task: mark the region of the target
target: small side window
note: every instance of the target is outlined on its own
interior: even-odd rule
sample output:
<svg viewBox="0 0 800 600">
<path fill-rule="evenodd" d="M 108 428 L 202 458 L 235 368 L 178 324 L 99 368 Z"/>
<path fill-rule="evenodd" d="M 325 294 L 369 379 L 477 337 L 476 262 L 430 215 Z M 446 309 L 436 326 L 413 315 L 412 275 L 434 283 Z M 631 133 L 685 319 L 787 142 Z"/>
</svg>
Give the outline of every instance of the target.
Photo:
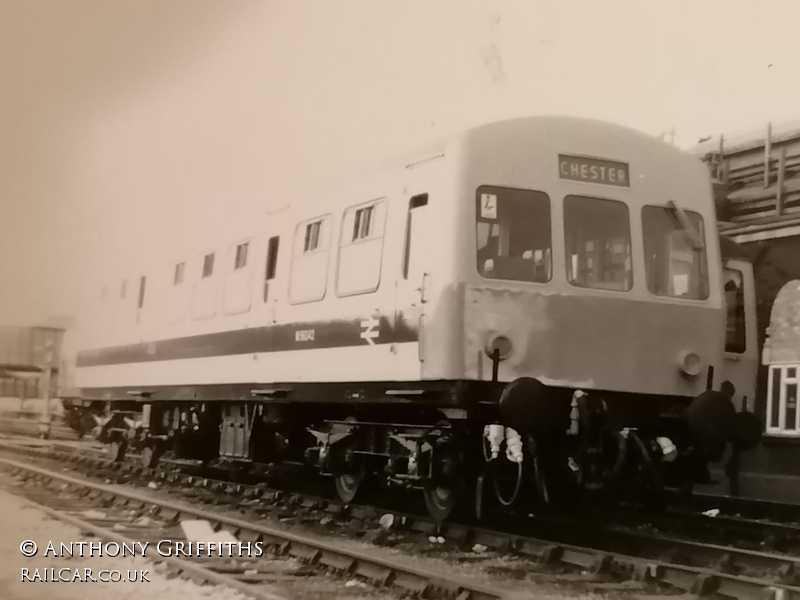
<svg viewBox="0 0 800 600">
<path fill-rule="evenodd" d="M 177 286 L 182 284 L 184 280 L 185 268 L 185 262 L 180 262 L 175 265 L 173 280 L 173 285 Z"/>
<path fill-rule="evenodd" d="M 146 281 L 146 277 L 141 275 L 139 282 L 138 306 L 139 310 L 143 307 L 145 295 Z"/>
<path fill-rule="evenodd" d="M 371 221 L 374 210 L 374 206 L 369 206 L 356 210 L 354 217 L 352 241 L 369 238 L 370 233 Z"/>
<path fill-rule="evenodd" d="M 248 247 L 249 243 L 245 242 L 237 245 L 236 249 L 234 265 L 234 271 L 245 267 L 247 263 Z"/>
<path fill-rule="evenodd" d="M 202 278 L 207 278 L 212 276 L 214 268 L 214 253 L 210 253 L 205 255 L 203 261 L 202 274 Z"/>
<path fill-rule="evenodd" d="M 308 253 L 318 249 L 319 245 L 320 232 L 322 224 L 322 221 L 314 221 L 306 225 L 304 244 L 304 253 Z"/>
<path fill-rule="evenodd" d="M 275 278 L 276 274 L 277 261 L 279 245 L 279 236 L 274 236 L 269 239 L 268 244 L 266 264 L 265 275 L 263 299 L 264 302 L 268 301 L 269 295 L 269 282 Z"/>
</svg>

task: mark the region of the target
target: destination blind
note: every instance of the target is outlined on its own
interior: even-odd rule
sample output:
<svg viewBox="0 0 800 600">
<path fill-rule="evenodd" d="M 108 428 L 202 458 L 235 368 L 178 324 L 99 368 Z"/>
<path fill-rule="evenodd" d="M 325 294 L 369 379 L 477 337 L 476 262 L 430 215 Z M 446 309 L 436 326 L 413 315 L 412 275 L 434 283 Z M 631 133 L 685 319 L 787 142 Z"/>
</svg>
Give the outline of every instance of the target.
<svg viewBox="0 0 800 600">
<path fill-rule="evenodd" d="M 561 178 L 585 182 L 626 187 L 630 186 L 628 164 L 621 162 L 602 159 L 579 156 L 559 154 L 559 174 Z"/>
</svg>

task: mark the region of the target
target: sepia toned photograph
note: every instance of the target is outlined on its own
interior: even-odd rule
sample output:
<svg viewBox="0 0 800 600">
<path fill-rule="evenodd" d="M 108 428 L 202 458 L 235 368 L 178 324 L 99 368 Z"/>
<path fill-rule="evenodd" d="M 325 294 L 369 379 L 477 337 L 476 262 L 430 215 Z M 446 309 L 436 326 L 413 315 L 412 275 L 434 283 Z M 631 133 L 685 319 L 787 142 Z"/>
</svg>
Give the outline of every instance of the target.
<svg viewBox="0 0 800 600">
<path fill-rule="evenodd" d="M 0 0 L 0 600 L 506 600 L 665 600 L 675 598 L 800 600 L 800 55 L 796 47 L 800 5 L 786 1 L 681 1 L 427 0 Z"/>
</svg>

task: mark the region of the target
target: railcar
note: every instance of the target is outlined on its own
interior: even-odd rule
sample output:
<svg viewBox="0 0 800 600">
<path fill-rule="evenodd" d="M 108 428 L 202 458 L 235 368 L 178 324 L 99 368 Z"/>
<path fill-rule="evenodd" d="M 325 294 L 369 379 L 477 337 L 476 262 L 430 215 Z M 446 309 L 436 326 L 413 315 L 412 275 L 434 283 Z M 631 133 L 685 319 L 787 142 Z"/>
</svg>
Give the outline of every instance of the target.
<svg viewBox="0 0 800 600">
<path fill-rule="evenodd" d="M 445 519 L 459 500 L 470 498 L 480 514 L 485 503 L 558 502 L 577 493 L 656 495 L 666 481 L 691 481 L 742 431 L 731 400 L 751 392 L 755 355 L 741 333 L 753 326 L 752 270 L 746 260 L 721 254 L 709 177 L 700 161 L 642 133 L 602 122 L 564 117 L 531 117 L 492 123 L 464 131 L 407 164 L 250 221 L 250 228 L 226 239 L 198 240 L 197 254 L 164 261 L 160 268 L 120 285 L 120 295 L 93 308 L 89 331 L 78 352 L 76 375 L 84 406 L 110 403 L 114 413 L 102 431 L 117 456 L 136 445 L 147 465 L 164 458 L 238 464 L 304 464 L 332 478 L 341 501 L 350 502 L 365 485 L 379 484 L 421 490 L 430 513 Z"/>
</svg>

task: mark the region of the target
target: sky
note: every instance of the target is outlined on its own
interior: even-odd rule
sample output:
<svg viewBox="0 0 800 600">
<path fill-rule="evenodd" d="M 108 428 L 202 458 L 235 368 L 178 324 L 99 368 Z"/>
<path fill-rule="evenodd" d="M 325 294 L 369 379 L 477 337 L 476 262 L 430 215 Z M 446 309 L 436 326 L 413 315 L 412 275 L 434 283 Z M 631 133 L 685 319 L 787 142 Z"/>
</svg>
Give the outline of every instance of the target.
<svg viewBox="0 0 800 600">
<path fill-rule="evenodd" d="M 266 210 L 323 187 L 328 180 L 355 178 L 389 159 L 460 129 L 500 118 L 538 114 L 568 114 L 610 120 L 656 135 L 674 130 L 675 144 L 689 149 L 705 135 L 766 129 L 766 123 L 800 120 L 797 98 L 800 55 L 794 47 L 800 6 L 792 2 L 708 1 L 515 1 L 261 0 L 0 0 L 0 323 L 25 325 L 67 322 L 109 278 L 170 251 L 178 256 L 232 224 L 263 218 Z"/>
</svg>

